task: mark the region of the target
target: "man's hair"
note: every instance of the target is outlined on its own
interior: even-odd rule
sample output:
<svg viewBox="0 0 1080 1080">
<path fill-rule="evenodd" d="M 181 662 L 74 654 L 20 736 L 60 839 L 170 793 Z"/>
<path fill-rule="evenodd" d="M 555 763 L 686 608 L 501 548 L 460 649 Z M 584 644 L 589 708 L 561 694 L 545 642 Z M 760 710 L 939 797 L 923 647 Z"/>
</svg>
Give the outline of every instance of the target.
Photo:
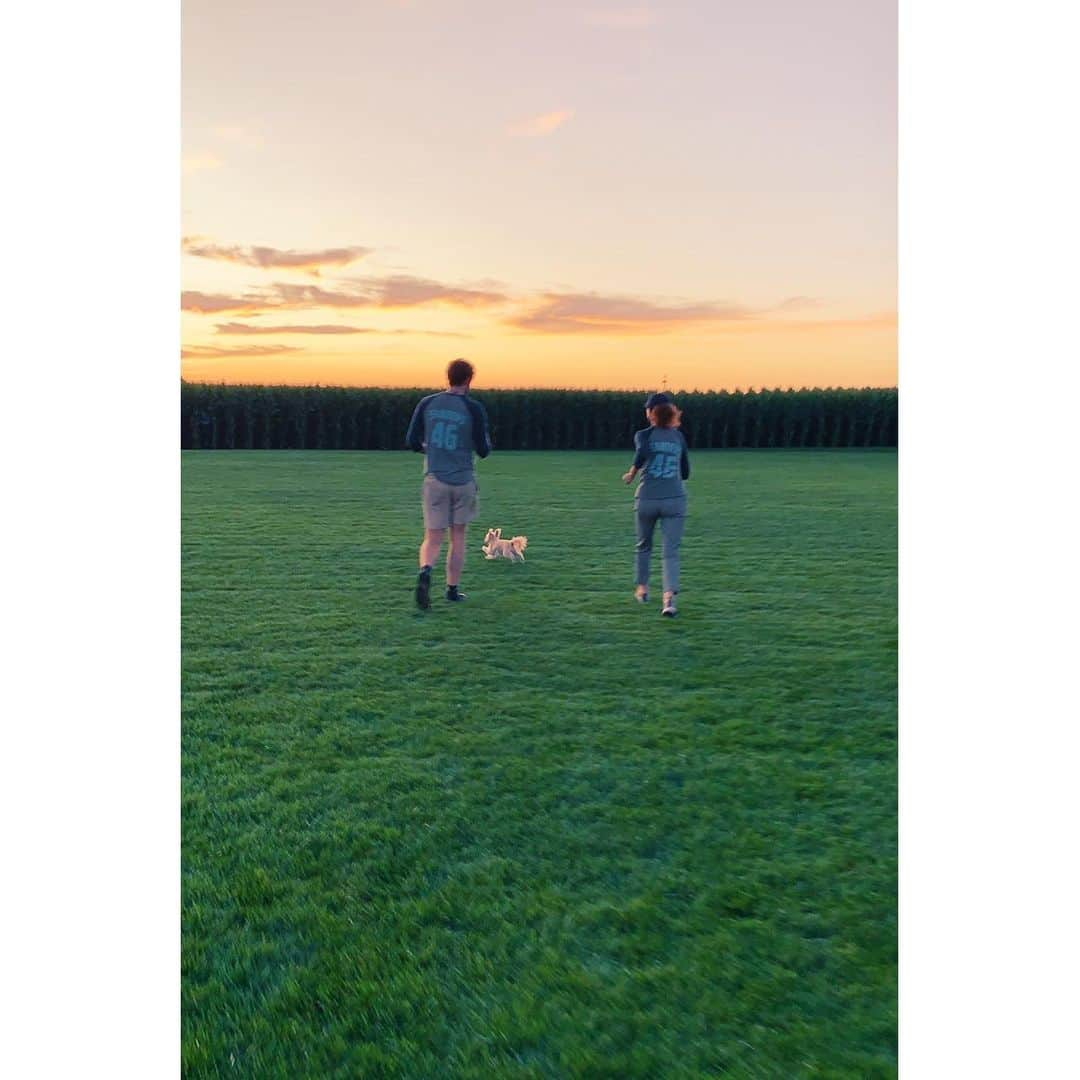
<svg viewBox="0 0 1080 1080">
<path fill-rule="evenodd" d="M 470 382 L 474 374 L 474 367 L 467 361 L 458 357 L 448 365 L 447 372 L 448 383 L 452 387 L 456 387 L 465 385 Z"/>
<path fill-rule="evenodd" d="M 664 428 L 676 428 L 680 426 L 681 418 L 681 411 L 672 403 L 665 402 L 655 406 L 652 411 L 657 427 Z"/>
</svg>

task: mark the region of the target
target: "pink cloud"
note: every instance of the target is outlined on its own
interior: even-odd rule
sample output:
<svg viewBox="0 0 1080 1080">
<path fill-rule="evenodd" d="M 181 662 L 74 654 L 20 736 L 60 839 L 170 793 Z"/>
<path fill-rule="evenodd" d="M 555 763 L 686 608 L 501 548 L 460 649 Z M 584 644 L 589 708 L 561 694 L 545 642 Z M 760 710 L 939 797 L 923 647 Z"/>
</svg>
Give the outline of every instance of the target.
<svg viewBox="0 0 1080 1080">
<path fill-rule="evenodd" d="M 212 314 L 230 312 L 248 314 L 255 314 L 265 309 L 267 305 L 260 297 L 249 295 L 242 297 L 237 297 L 220 294 L 208 294 L 197 291 L 190 290 L 181 292 L 181 310 L 201 314 Z"/>
<path fill-rule="evenodd" d="M 566 123 L 573 115 L 573 109 L 562 109 L 527 118 L 512 124 L 508 129 L 508 133 L 513 136 L 524 137 L 536 137 L 550 134 Z"/>
<path fill-rule="evenodd" d="M 191 359 L 215 359 L 235 357 L 259 357 L 299 351 L 304 351 L 296 347 L 281 345 L 259 345 L 232 347 L 200 346 L 199 345 L 182 346 L 181 357 Z"/>
<path fill-rule="evenodd" d="M 344 279 L 336 283 L 340 287 L 332 291 L 311 285 L 278 282 L 273 285 L 268 295 L 272 306 L 299 308 L 308 307 L 369 308 L 405 308 L 431 304 L 443 304 L 468 308 L 497 304 L 506 301 L 506 296 L 493 290 L 447 285 L 433 280 L 406 275 L 396 275 L 385 278 Z"/>
<path fill-rule="evenodd" d="M 278 268 L 307 270 L 316 273 L 322 266 L 341 267 L 356 261 L 370 253 L 371 249 L 358 246 L 303 251 L 278 249 L 264 246 L 241 247 L 237 246 L 224 246 L 206 242 L 200 237 L 185 237 L 182 242 L 183 250 L 190 255 L 265 269 Z"/>
<path fill-rule="evenodd" d="M 284 334 L 339 335 L 377 333 L 375 329 L 332 324 L 312 325 L 256 325 L 244 323 L 228 322 L 230 323 L 216 324 L 215 329 L 218 334 L 245 335 Z"/>
<path fill-rule="evenodd" d="M 522 329 L 545 333 L 603 333 L 658 330 L 684 324 L 747 319 L 753 315 L 752 310 L 734 303 L 718 302 L 691 304 L 666 304 L 640 298 L 574 293 L 545 294 L 536 306 L 507 320 L 509 324 Z"/>
</svg>

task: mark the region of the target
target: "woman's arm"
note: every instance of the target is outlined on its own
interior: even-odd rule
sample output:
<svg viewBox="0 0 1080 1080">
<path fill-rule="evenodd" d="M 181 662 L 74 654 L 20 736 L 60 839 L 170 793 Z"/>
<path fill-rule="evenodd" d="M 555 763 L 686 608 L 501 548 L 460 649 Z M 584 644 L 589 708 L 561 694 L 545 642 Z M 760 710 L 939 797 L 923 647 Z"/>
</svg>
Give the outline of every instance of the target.
<svg viewBox="0 0 1080 1080">
<path fill-rule="evenodd" d="M 630 469 L 623 475 L 622 480 L 627 484 L 631 483 L 636 475 L 643 470 L 647 462 L 648 452 L 646 441 L 644 437 L 647 433 L 643 432 L 637 432 L 634 437 L 635 449 L 635 457 Z"/>
</svg>

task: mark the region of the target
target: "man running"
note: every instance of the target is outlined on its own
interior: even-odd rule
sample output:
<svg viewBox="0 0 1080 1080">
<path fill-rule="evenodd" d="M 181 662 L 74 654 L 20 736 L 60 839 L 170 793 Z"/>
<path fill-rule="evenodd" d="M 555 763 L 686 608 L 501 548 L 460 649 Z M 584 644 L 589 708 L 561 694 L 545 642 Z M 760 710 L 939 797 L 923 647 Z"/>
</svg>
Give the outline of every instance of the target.
<svg viewBox="0 0 1080 1080">
<path fill-rule="evenodd" d="M 455 359 L 447 368 L 448 390 L 423 398 L 415 408 L 406 436 L 406 443 L 413 451 L 426 453 L 422 498 L 425 534 L 419 552 L 420 569 L 415 592 L 416 603 L 421 610 L 430 608 L 431 569 L 440 552 L 446 530 L 450 529 L 450 541 L 446 564 L 446 599 L 454 603 L 467 598 L 458 588 L 465 556 L 467 524 L 477 515 L 478 497 L 474 469 L 473 452 L 483 459 L 492 451 L 486 413 L 481 404 L 468 396 L 475 369 L 465 359 Z"/>
</svg>

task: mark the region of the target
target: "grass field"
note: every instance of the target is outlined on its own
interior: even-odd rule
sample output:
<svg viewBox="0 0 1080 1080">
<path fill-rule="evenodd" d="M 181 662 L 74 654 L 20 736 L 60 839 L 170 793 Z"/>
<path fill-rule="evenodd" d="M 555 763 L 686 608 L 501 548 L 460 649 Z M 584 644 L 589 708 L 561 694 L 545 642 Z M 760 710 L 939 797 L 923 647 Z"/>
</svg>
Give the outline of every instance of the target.
<svg viewBox="0 0 1080 1080">
<path fill-rule="evenodd" d="M 420 457 L 406 453 L 194 452 L 183 455 L 183 1067 L 186 1077 L 888 1077 L 896 1073 L 896 456 L 894 452 L 720 451 L 694 454 L 678 620 L 632 602 L 632 502 L 619 480 L 627 453 L 498 453 L 480 465 L 481 520 L 530 537 L 527 564 L 482 561 L 476 528 L 462 583 L 470 601 L 417 613 L 411 599 L 419 534 Z"/>
</svg>

